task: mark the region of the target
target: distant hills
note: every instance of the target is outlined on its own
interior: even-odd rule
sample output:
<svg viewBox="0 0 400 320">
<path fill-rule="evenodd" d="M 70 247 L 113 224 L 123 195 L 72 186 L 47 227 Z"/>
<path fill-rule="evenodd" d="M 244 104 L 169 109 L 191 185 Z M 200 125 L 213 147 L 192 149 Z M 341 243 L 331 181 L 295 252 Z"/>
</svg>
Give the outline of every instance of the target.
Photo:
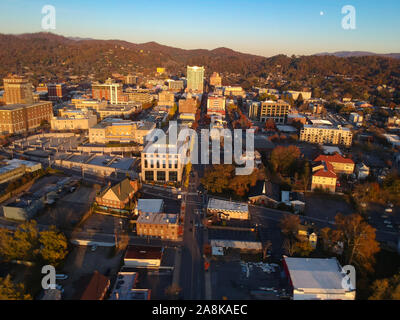
<svg viewBox="0 0 400 320">
<path fill-rule="evenodd" d="M 371 52 L 363 51 L 340 51 L 332 53 L 325 52 L 317 54 L 315 55 L 318 56 L 326 56 L 328 55 L 345 58 L 350 57 L 355 57 L 372 56 L 376 56 L 385 57 L 389 58 L 400 59 L 400 53 L 380 54 Z"/>
<path fill-rule="evenodd" d="M 282 74 L 287 80 L 301 81 L 310 76 L 323 78 L 328 75 L 337 74 L 355 75 L 372 82 L 377 81 L 385 83 L 400 78 L 400 59 L 388 59 L 392 58 L 400 58 L 400 54 L 381 55 L 365 52 L 350 52 L 322 53 L 318 55 L 289 57 L 285 55 L 279 55 L 269 58 L 240 52 L 224 47 L 211 50 L 201 49 L 187 50 L 164 45 L 154 42 L 150 42 L 138 44 L 120 40 L 98 40 L 89 38 L 65 37 L 51 33 L 34 33 L 15 35 L 0 34 L 0 79 L 10 72 L 25 74 L 30 74 L 33 80 L 39 81 L 41 76 L 47 79 L 55 78 L 64 79 L 70 75 L 93 76 L 97 79 L 105 79 L 115 72 L 126 74 L 133 71 L 153 70 L 157 67 L 166 67 L 170 73 L 185 75 L 186 65 L 200 65 L 205 66 L 207 75 L 214 71 L 239 75 L 241 81 L 249 80 L 253 77 L 266 77 L 270 75 Z"/>
</svg>

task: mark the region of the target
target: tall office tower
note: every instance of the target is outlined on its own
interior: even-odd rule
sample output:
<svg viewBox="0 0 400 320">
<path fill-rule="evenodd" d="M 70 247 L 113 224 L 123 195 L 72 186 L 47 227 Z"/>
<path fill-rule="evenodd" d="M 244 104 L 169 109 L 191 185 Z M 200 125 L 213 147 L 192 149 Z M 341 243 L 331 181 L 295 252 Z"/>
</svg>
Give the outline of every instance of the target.
<svg viewBox="0 0 400 320">
<path fill-rule="evenodd" d="M 7 78 L 3 79 L 4 83 L 5 96 L 5 100 L 6 104 L 33 104 L 34 102 L 31 83 L 29 83 L 27 79 L 21 76 L 15 75 L 9 75 Z"/>
<path fill-rule="evenodd" d="M 188 66 L 187 69 L 187 91 L 191 91 L 194 93 L 203 93 L 204 87 L 204 74 L 205 70 L 204 67 L 192 66 L 194 67 Z"/>
</svg>

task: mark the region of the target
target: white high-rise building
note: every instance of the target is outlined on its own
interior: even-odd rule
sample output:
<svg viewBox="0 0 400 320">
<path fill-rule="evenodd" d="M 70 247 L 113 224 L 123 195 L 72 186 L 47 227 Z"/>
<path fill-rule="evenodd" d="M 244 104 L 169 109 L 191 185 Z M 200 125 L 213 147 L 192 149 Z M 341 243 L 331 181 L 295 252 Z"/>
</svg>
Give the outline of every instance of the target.
<svg viewBox="0 0 400 320">
<path fill-rule="evenodd" d="M 192 66 L 187 66 L 187 91 L 191 91 L 195 93 L 203 93 L 204 87 L 204 74 L 205 70 L 204 67 Z"/>
</svg>

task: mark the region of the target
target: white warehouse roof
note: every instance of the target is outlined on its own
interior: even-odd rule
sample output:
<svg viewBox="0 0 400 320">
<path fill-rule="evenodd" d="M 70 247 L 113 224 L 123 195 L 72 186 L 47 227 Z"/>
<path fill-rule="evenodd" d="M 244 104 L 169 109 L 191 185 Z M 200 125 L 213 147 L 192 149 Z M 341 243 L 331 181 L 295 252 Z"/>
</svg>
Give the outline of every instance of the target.
<svg viewBox="0 0 400 320">
<path fill-rule="evenodd" d="M 307 292 L 311 292 L 338 293 L 342 293 L 348 291 L 354 291 L 343 288 L 342 281 L 345 275 L 342 271 L 342 268 L 336 258 L 323 259 L 315 258 L 300 258 L 284 257 L 284 258 L 294 289 L 299 290 L 303 290 Z"/>
</svg>

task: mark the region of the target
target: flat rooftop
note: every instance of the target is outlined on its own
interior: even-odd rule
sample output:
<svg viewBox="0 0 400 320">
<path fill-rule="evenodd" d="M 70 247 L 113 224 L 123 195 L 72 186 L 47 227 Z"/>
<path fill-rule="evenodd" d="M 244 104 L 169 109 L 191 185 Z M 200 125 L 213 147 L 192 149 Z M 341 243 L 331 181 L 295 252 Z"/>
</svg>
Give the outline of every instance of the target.
<svg viewBox="0 0 400 320">
<path fill-rule="evenodd" d="M 137 210 L 142 212 L 149 213 L 159 213 L 161 212 L 164 205 L 164 200 L 162 199 L 139 199 L 137 205 Z"/>
<path fill-rule="evenodd" d="M 212 198 L 210 198 L 208 203 L 208 207 L 206 207 L 210 210 L 233 211 L 238 212 L 248 212 L 248 206 L 247 204 L 229 201 Z"/>
<path fill-rule="evenodd" d="M 351 131 L 349 128 L 345 127 L 339 127 L 323 125 L 311 125 L 308 124 L 304 125 L 304 128 L 315 128 L 319 129 L 334 130 Z"/>
<path fill-rule="evenodd" d="M 90 157 L 90 155 L 74 155 L 68 159 L 67 160 L 72 162 L 85 163 L 87 162 Z"/>
<path fill-rule="evenodd" d="M 132 299 L 132 291 L 134 290 L 138 277 L 138 273 L 136 272 L 119 272 L 118 275 L 114 288 L 110 295 L 110 300 L 134 300 L 136 299 Z"/>
<path fill-rule="evenodd" d="M 135 162 L 136 158 L 117 158 L 108 166 L 110 167 L 123 170 L 129 170 L 131 167 Z"/>
<path fill-rule="evenodd" d="M 146 224 L 176 224 L 178 220 L 178 214 L 157 213 L 142 213 L 137 220 L 137 223 Z"/>
<path fill-rule="evenodd" d="M 21 109 L 26 107 L 30 107 L 40 105 L 51 103 L 52 102 L 46 101 L 43 101 L 39 102 L 31 104 L 12 104 L 0 106 L 0 110 L 14 110 Z"/>
<path fill-rule="evenodd" d="M 88 162 L 88 164 L 92 165 L 103 166 L 107 165 L 113 158 L 114 157 L 106 156 L 95 156 L 93 159 Z"/>
<path fill-rule="evenodd" d="M 30 161 L 18 159 L 13 159 L 9 160 L 6 160 L 6 161 L 9 165 L 13 165 L 18 166 L 25 165 L 27 167 L 32 167 L 37 165 L 40 163 L 36 162 Z"/>
<path fill-rule="evenodd" d="M 336 258 L 323 259 L 311 258 L 298 258 L 284 257 L 284 260 L 287 266 L 294 289 L 312 289 L 327 292 L 343 292 L 348 290 L 343 288 L 342 283 L 344 276 L 344 274 L 340 265 Z"/>
<path fill-rule="evenodd" d="M 162 247 L 150 246 L 143 246 L 129 245 L 126 251 L 124 259 L 144 259 L 142 260 L 151 259 L 161 259 L 163 251 Z"/>
</svg>

